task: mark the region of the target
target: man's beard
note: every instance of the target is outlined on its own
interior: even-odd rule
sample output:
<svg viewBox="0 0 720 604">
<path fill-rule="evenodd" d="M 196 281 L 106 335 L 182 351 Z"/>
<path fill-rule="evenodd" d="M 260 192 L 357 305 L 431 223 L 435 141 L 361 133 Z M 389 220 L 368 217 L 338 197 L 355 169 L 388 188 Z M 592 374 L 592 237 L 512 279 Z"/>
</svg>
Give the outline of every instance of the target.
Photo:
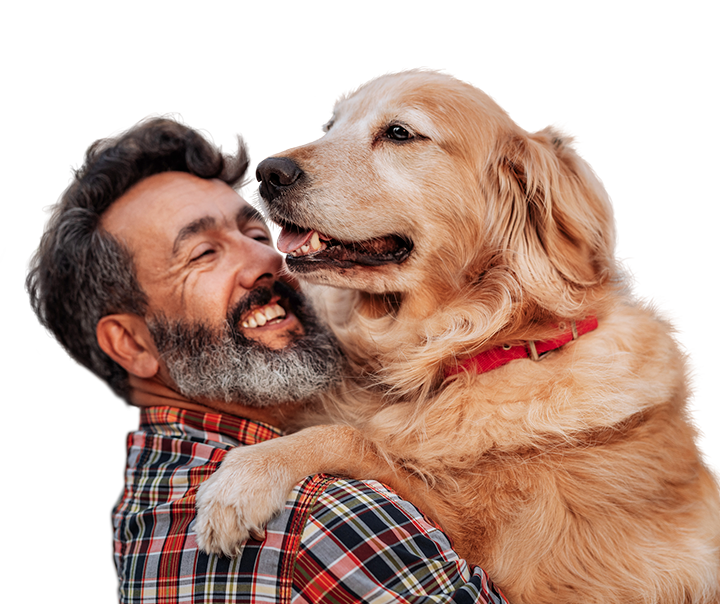
<svg viewBox="0 0 720 604">
<path fill-rule="evenodd" d="M 272 289 L 260 288 L 252 291 L 229 312 L 225 324 L 217 327 L 181 320 L 172 320 L 161 314 L 155 315 L 148 320 L 148 327 L 171 377 L 181 394 L 191 399 L 217 400 L 255 407 L 270 407 L 285 403 L 307 401 L 318 394 L 327 390 L 340 379 L 344 365 L 344 357 L 334 336 L 319 320 L 302 296 L 282 282 L 275 282 Z M 292 333 L 290 342 L 282 349 L 273 349 L 255 340 L 245 337 L 238 329 L 239 320 L 249 309 L 269 303 L 274 293 L 290 301 L 290 306 L 304 328 L 304 333 Z"/>
</svg>

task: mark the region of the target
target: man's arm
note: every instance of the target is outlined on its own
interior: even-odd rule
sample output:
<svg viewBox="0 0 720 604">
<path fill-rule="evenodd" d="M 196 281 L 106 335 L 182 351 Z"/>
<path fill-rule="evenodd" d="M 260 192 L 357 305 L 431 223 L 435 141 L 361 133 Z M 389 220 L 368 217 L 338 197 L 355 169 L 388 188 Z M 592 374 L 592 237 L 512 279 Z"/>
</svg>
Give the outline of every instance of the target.
<svg viewBox="0 0 720 604">
<path fill-rule="evenodd" d="M 309 479 L 297 488 L 318 491 L 308 508 L 292 574 L 293 602 L 468 602 L 507 604 L 481 568 L 472 568 L 454 552 L 447 537 L 420 514 L 418 510 L 381 484 L 373 481 L 340 480 L 320 475 Z"/>
</svg>

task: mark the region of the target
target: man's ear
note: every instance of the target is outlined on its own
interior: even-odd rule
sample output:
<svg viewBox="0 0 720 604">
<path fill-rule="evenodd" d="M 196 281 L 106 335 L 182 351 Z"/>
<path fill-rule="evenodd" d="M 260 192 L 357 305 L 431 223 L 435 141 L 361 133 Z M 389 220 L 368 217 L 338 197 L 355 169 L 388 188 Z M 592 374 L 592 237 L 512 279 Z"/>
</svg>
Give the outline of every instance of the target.
<svg viewBox="0 0 720 604">
<path fill-rule="evenodd" d="M 96 327 L 96 335 L 99 346 L 106 354 L 129 373 L 141 378 L 151 378 L 159 371 L 158 353 L 144 319 L 137 315 L 127 313 L 123 314 L 108 315 L 101 318 Z"/>
</svg>

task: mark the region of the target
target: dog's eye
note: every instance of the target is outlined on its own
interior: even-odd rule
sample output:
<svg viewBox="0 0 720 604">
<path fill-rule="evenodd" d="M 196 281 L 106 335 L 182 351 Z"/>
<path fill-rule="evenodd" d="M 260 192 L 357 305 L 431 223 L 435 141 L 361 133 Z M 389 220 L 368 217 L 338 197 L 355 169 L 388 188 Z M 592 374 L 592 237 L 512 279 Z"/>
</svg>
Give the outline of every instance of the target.
<svg viewBox="0 0 720 604">
<path fill-rule="evenodd" d="M 391 126 L 386 130 L 385 135 L 386 137 L 393 140 L 404 141 L 408 140 L 414 137 L 403 127 L 396 124 Z"/>
<path fill-rule="evenodd" d="M 327 132 L 331 129 L 334 124 L 334 119 L 332 119 L 322 126 L 322 130 L 325 132 Z"/>
</svg>

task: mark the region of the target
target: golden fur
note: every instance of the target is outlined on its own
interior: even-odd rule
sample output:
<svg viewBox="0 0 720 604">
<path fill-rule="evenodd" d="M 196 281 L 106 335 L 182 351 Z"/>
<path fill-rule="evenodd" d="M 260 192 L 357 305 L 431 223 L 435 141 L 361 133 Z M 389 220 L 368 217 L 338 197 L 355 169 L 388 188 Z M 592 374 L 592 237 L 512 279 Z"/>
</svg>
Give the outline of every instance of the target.
<svg viewBox="0 0 720 604">
<path fill-rule="evenodd" d="M 720 503 L 717 486 L 700 458 L 686 411 L 686 367 L 668 325 L 630 296 L 614 259 L 614 225 L 610 204 L 602 185 L 565 138 L 549 128 L 533 135 L 521 130 L 486 94 L 464 83 L 434 72 L 414 71 L 377 78 L 338 103 L 328 133 L 318 141 L 283 153 L 308 174 L 270 214 L 346 241 L 362 241 L 397 233 L 414 243 L 406 261 L 371 267 L 321 267 L 299 275 L 312 283 L 334 286 L 319 297 L 355 371 L 326 405 L 336 424 L 312 427 L 285 438 L 230 452 L 220 471 L 200 490 L 197 528 L 200 543 L 209 550 L 230 552 L 282 505 L 288 489 L 303 476 L 320 470 L 385 481 L 443 525 L 461 555 L 484 567 L 513 604 L 572 603 L 720 603 Z M 560 324 L 596 315 L 600 327 L 535 362 L 524 358 L 483 374 L 465 371 L 446 379 L 446 371 L 463 359 L 493 346 L 549 339 Z M 407 142 L 387 139 L 391 125 L 399 124 L 412 135 Z"/>
</svg>

